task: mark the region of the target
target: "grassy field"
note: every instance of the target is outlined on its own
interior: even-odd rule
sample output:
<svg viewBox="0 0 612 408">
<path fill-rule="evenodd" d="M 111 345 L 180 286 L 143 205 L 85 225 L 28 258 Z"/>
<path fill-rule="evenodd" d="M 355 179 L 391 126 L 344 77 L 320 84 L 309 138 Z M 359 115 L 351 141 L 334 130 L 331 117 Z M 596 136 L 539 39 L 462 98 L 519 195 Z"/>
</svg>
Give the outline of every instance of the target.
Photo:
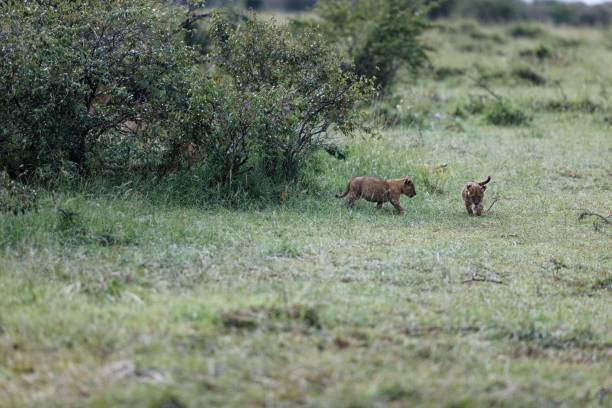
<svg viewBox="0 0 612 408">
<path fill-rule="evenodd" d="M 256 204 L 234 209 L 165 200 L 160 192 L 124 187 L 101 192 L 42 194 L 40 211 L 22 216 L 0 214 L 0 407 L 150 406 L 155 407 L 312 405 L 317 406 L 610 406 L 612 402 L 612 230 L 597 218 L 577 219 L 584 209 L 607 216 L 612 209 L 612 114 L 608 93 L 612 91 L 612 35 L 603 31 L 523 27 L 483 28 L 464 23 L 446 23 L 428 34 L 435 74 L 413 83 L 407 79 L 396 87 L 395 99 L 378 108 L 381 130 L 378 135 L 344 140 L 350 156 L 343 162 L 321 155 L 310 170 L 316 179 L 306 191 L 291 191 L 283 204 Z M 381 211 L 361 200 L 351 213 L 332 195 L 341 191 L 351 176 L 364 174 L 393 178 L 411 174 L 416 182 L 418 196 L 401 198 L 407 215 L 397 216 L 388 203 Z M 486 194 L 486 207 L 498 200 L 484 217 L 468 217 L 459 195 L 464 182 L 492 175 L 494 181 Z M 495 126 L 496 114 L 507 110 L 526 114 L 519 126 Z M 58 207 L 77 215 L 62 215 Z"/>
</svg>

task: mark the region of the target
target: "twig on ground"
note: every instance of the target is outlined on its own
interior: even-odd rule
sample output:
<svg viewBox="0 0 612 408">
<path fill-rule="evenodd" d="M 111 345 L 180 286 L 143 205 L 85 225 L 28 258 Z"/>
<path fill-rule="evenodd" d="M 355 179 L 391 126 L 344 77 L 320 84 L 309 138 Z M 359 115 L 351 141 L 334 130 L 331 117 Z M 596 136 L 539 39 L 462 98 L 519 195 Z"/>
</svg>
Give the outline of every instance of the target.
<svg viewBox="0 0 612 408">
<path fill-rule="evenodd" d="M 469 279 L 463 280 L 462 283 L 481 282 L 486 282 L 498 284 L 503 284 L 503 281 L 493 278 L 486 277 L 473 274 L 471 278 Z"/>
<path fill-rule="evenodd" d="M 483 270 L 489 273 L 485 275 L 480 275 L 477 270 L 473 270 L 470 278 L 462 281 L 462 283 L 481 282 L 486 282 L 498 284 L 503 284 L 503 281 L 489 275 L 494 274 L 495 276 L 495 272 L 485 265 L 478 263 L 472 267 L 479 270 Z"/>
<path fill-rule="evenodd" d="M 610 220 L 611 217 L 612 219 L 612 214 L 607 216 L 608 217 L 587 210 L 583 210 L 585 211 L 581 212 L 578 218 L 579 220 L 583 220 L 584 218 L 592 216 L 592 217 L 596 217 L 602 220 L 607 224 L 612 224 Z"/>
<path fill-rule="evenodd" d="M 486 83 L 483 78 L 476 78 L 470 75 L 467 76 L 474 81 L 476 86 L 480 87 L 492 96 L 498 101 L 500 102 L 504 99 L 503 98 L 492 90 Z"/>
<path fill-rule="evenodd" d="M 486 211 L 488 213 L 497 201 L 499 201 L 499 198 L 497 197 L 496 196 L 493 200 L 493 201 Z"/>
<path fill-rule="evenodd" d="M 607 215 L 609 216 L 604 216 L 600 214 L 592 212 L 588 210 L 583 210 L 578 217 L 579 221 L 584 219 L 588 217 L 594 217 L 596 221 L 593 221 L 593 226 L 594 230 L 603 234 L 611 238 L 612 238 L 612 234 L 608 233 L 604 227 L 609 227 L 612 223 L 609 218 L 612 218 L 612 214 Z"/>
</svg>

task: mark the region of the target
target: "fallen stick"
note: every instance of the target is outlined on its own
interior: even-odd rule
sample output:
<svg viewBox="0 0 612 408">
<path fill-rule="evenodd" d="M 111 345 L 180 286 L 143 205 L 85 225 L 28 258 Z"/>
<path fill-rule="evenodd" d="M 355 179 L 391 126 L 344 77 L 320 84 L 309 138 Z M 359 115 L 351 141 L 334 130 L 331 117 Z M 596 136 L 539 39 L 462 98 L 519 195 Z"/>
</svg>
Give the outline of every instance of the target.
<svg viewBox="0 0 612 408">
<path fill-rule="evenodd" d="M 491 204 L 486 211 L 488 213 L 496 202 L 500 199 L 496 198 L 494 198 L 493 202 Z"/>
<path fill-rule="evenodd" d="M 503 281 L 497 279 L 484 277 L 480 276 L 472 276 L 471 278 L 466 280 L 462 281 L 462 283 L 481 282 L 486 282 L 498 284 L 503 284 Z"/>
<path fill-rule="evenodd" d="M 585 210 L 580 214 L 578 218 L 579 220 L 583 220 L 585 218 L 590 216 L 597 217 L 604 221 L 605 223 L 610 224 L 612 223 L 612 222 L 608 219 L 612 217 L 611 215 L 610 215 L 606 217 L 602 215 Z"/>
</svg>

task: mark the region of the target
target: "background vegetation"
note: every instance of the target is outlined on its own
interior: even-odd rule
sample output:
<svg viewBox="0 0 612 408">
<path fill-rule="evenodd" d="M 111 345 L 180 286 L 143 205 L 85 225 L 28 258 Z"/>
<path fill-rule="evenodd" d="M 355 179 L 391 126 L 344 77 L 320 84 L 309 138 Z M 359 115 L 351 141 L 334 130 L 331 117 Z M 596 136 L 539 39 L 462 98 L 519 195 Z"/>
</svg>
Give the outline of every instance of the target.
<svg viewBox="0 0 612 408">
<path fill-rule="evenodd" d="M 1 81 L 0 196 L 0 406 L 128 406 L 183 407 L 208 405 L 457 406 L 609 406 L 612 386 L 609 362 L 612 351 L 610 228 L 611 177 L 610 32 L 600 27 L 566 27 L 530 22 L 480 25 L 471 20 L 419 21 L 412 42 L 428 56 L 416 71 L 396 54 L 365 46 L 376 57 L 390 57 L 396 70 L 384 92 L 371 89 L 378 77 L 360 77 L 355 58 L 341 38 L 321 35 L 336 20 L 292 23 L 290 15 L 233 12 L 216 15 L 195 7 L 168 8 L 157 2 L 96 3 L 96 7 L 79 7 L 73 2 L 37 14 L 52 3 L 1 9 Z M 404 199 L 406 217 L 361 201 L 351 213 L 334 196 L 351 176 L 365 174 L 388 178 L 409 175 L 416 181 L 417 197 Z M 468 218 L 459 195 L 463 182 L 492 175 L 483 218 Z M 71 160 L 70 151 L 80 140 L 72 130 L 105 122 L 114 124 L 101 133 L 90 127 L 82 166 Z M 289 146 L 299 146 L 301 123 L 309 133 L 296 173 L 287 175 L 283 164 Z M 100 81 L 102 93 L 87 109 L 85 72 Z M 141 70 L 130 70 L 135 58 L 146 58 Z M 95 52 L 97 39 L 113 47 Z M 313 133 L 329 124 L 323 140 Z M 17 110 L 15 97 L 27 107 Z"/>
</svg>

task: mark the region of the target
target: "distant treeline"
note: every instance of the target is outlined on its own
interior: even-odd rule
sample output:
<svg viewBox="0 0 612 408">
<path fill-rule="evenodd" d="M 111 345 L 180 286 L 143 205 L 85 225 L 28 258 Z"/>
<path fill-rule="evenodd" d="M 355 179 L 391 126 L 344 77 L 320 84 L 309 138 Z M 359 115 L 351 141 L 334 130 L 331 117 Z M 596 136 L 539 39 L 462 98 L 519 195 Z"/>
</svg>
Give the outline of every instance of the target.
<svg viewBox="0 0 612 408">
<path fill-rule="evenodd" d="M 460 17 L 467 18 L 473 18 L 481 22 L 488 23 L 508 22 L 522 20 L 529 20 L 550 22 L 555 24 L 576 25 L 609 25 L 612 19 L 612 3 L 590 6 L 580 2 L 566 3 L 550 0 L 537 0 L 532 3 L 526 3 L 520 0 L 441 0 L 438 5 L 433 7 L 429 17 L 436 18 Z"/>
<path fill-rule="evenodd" d="M 450 18 L 455 17 L 472 18 L 485 23 L 509 22 L 523 20 L 545 21 L 556 24 L 575 25 L 609 25 L 612 20 L 612 3 L 589 6 L 581 2 L 565 3 L 553 0 L 536 0 L 530 4 L 520 0 L 423 0 L 424 3 L 434 4 L 429 14 L 431 18 Z M 254 9 L 260 9 L 294 11 L 302 11 L 310 9 L 316 4 L 317 0 L 236 0 L 232 2 L 225 0 L 210 0 L 206 3 L 210 6 L 232 3 Z M 420 0 L 404 0 L 408 2 L 416 3 Z"/>
</svg>

